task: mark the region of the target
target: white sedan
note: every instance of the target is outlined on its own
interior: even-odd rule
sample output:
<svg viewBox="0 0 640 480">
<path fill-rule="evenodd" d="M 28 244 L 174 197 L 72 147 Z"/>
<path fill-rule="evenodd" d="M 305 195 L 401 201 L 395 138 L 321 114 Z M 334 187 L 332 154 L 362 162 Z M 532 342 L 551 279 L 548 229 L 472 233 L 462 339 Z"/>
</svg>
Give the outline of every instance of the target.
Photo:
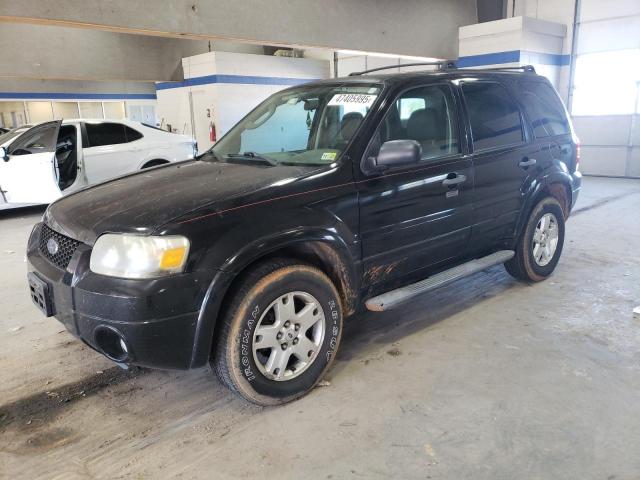
<svg viewBox="0 0 640 480">
<path fill-rule="evenodd" d="M 23 130 L 16 136 L 14 130 L 0 136 L 0 210 L 28 205 L 50 203 L 61 196 L 91 185 L 138 170 L 171 162 L 192 159 L 196 151 L 195 141 L 191 137 L 171 133 L 140 123 L 127 120 L 98 120 L 78 119 L 42 123 Z"/>
</svg>

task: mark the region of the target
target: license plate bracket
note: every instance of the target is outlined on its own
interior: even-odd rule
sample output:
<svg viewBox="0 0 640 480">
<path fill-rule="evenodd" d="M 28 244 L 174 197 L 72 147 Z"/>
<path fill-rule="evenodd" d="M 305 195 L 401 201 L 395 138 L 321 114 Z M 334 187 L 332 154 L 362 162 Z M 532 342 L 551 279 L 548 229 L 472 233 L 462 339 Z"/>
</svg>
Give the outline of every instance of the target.
<svg viewBox="0 0 640 480">
<path fill-rule="evenodd" d="M 33 272 L 28 272 L 28 281 L 31 299 L 36 306 L 40 310 L 48 317 L 53 316 L 53 303 L 51 297 L 51 290 L 49 284 Z"/>
</svg>

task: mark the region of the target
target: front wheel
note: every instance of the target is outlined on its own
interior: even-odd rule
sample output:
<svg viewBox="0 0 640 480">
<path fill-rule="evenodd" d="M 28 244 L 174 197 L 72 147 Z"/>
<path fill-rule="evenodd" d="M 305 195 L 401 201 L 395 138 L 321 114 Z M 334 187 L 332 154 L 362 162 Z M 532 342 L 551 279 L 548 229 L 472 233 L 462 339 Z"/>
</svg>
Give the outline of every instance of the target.
<svg viewBox="0 0 640 480">
<path fill-rule="evenodd" d="M 553 272 L 559 260 L 563 246 L 565 231 L 565 227 L 563 211 L 558 201 L 551 197 L 547 197 L 540 201 L 533 209 L 530 215 L 524 231 L 520 236 L 517 242 L 515 256 L 505 264 L 506 270 L 513 276 L 521 280 L 537 282 L 545 279 Z"/>
<path fill-rule="evenodd" d="M 284 403 L 302 396 L 314 387 L 331 365 L 339 345 L 342 328 L 342 315 L 338 293 L 330 279 L 321 271 L 314 267 L 285 260 L 267 262 L 249 273 L 231 299 L 225 314 L 222 318 L 215 351 L 211 360 L 212 368 L 225 385 L 251 402 L 261 405 L 272 405 Z"/>
</svg>

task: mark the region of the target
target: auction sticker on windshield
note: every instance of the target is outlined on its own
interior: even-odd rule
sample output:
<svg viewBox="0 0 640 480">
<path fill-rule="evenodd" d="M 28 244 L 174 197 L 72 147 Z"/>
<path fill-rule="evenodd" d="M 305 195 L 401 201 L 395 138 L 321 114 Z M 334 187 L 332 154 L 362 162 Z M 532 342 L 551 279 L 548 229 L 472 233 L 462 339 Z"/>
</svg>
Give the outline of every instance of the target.
<svg viewBox="0 0 640 480">
<path fill-rule="evenodd" d="M 373 103 L 377 97 L 377 95 L 363 94 L 358 94 L 347 93 L 343 94 L 337 94 L 332 97 L 328 104 L 330 106 L 359 106 L 370 107 Z"/>
</svg>

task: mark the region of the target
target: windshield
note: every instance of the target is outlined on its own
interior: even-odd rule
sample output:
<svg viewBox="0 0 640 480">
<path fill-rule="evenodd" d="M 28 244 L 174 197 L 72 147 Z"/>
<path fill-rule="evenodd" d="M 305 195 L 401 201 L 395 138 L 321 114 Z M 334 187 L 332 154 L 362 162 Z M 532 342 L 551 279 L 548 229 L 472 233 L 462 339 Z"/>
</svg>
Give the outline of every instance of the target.
<svg viewBox="0 0 640 480">
<path fill-rule="evenodd" d="M 218 160 L 243 162 L 260 161 L 270 165 L 283 164 L 329 164 L 335 161 L 344 150 L 362 122 L 380 93 L 380 87 L 369 85 L 362 86 L 328 85 L 303 87 L 274 94 L 231 129 L 211 150 Z"/>
<path fill-rule="evenodd" d="M 23 133 L 28 130 L 32 126 L 22 126 L 9 131 L 1 135 L 0 136 L 0 145 L 3 145 L 8 142 L 12 140 Z"/>
</svg>

